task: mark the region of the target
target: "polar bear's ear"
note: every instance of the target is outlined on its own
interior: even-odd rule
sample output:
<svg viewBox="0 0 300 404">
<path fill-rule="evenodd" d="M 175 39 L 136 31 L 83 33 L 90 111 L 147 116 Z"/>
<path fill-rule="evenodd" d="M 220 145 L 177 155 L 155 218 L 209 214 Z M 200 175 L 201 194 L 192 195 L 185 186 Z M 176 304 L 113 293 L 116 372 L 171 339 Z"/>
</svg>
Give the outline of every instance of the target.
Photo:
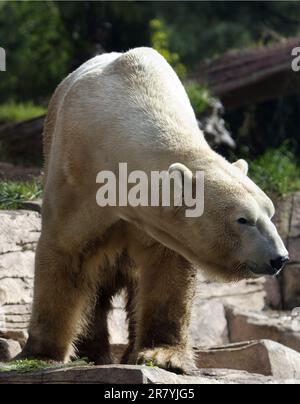
<svg viewBox="0 0 300 404">
<path fill-rule="evenodd" d="M 185 176 L 189 178 L 192 178 L 193 176 L 192 171 L 187 167 L 183 164 L 179 163 L 174 163 L 169 167 L 169 171 L 168 169 L 170 175 L 174 173 L 174 172 L 178 172 Z"/>
<path fill-rule="evenodd" d="M 245 160 L 241 159 L 237 161 L 238 162 L 233 163 L 233 167 L 234 166 L 242 171 L 243 174 L 248 175 L 249 170 L 249 166 L 247 162 Z"/>
<path fill-rule="evenodd" d="M 174 198 L 175 206 L 182 206 L 182 202 L 184 201 L 184 191 L 185 181 L 189 181 L 192 185 L 193 179 L 193 174 L 191 170 L 187 167 L 184 165 L 180 163 L 175 163 L 170 166 L 168 172 L 170 177 L 171 175 L 175 182 L 175 188 L 176 190 L 181 192 L 176 192 L 174 189 L 175 195 L 174 193 Z M 174 175 L 177 173 L 179 175 Z"/>
</svg>

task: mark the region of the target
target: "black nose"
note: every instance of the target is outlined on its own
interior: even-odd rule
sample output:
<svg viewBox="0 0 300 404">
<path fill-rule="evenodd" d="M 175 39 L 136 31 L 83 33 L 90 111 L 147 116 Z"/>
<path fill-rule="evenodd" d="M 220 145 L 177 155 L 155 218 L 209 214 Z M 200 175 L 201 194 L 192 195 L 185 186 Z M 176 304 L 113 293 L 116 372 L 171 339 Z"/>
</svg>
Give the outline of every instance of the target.
<svg viewBox="0 0 300 404">
<path fill-rule="evenodd" d="M 278 271 L 282 270 L 285 265 L 289 260 L 289 256 L 281 256 L 274 260 L 271 260 L 271 265 L 274 270 Z"/>
</svg>

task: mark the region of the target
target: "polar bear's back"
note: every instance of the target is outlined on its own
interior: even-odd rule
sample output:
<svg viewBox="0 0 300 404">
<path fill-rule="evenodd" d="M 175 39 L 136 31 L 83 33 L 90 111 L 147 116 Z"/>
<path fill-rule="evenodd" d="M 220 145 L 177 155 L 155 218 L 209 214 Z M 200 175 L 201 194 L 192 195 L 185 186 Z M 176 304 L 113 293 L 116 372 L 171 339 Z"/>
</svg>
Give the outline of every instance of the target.
<svg viewBox="0 0 300 404">
<path fill-rule="evenodd" d="M 65 79 L 58 88 L 51 102 L 45 127 L 45 154 L 47 160 L 52 144 L 56 143 L 55 153 L 59 154 L 59 149 L 63 148 L 68 150 L 62 157 L 71 156 L 77 144 L 90 144 L 90 150 L 101 149 L 106 153 L 113 153 L 117 146 L 121 159 L 133 154 L 131 152 L 142 153 L 149 151 L 188 149 L 198 147 L 205 142 L 203 136 L 198 127 L 194 112 L 182 84 L 171 67 L 159 53 L 149 48 L 137 48 L 123 54 L 115 53 L 98 56 L 85 63 Z"/>
</svg>

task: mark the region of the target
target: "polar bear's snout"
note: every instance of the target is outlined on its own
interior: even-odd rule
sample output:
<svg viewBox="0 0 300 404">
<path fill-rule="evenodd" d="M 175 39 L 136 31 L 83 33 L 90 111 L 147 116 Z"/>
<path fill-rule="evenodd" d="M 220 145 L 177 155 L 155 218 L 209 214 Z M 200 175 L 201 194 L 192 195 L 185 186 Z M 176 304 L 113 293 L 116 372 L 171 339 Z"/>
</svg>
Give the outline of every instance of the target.
<svg viewBox="0 0 300 404">
<path fill-rule="evenodd" d="M 287 256 L 279 256 L 275 259 L 270 260 L 270 265 L 266 266 L 262 269 L 257 269 L 253 268 L 252 271 L 255 275 L 262 276 L 270 275 L 273 276 L 278 276 L 282 271 L 283 270 L 290 259 L 289 255 L 285 255 Z"/>
<path fill-rule="evenodd" d="M 278 276 L 282 271 L 283 270 L 290 259 L 289 255 L 284 255 L 286 256 L 279 256 L 275 259 L 271 259 L 269 265 L 266 265 L 261 268 L 259 267 L 253 267 L 252 270 L 253 273 L 258 276 L 264 276 L 268 275 L 273 276 Z"/>
<path fill-rule="evenodd" d="M 262 222 L 261 226 L 258 226 L 259 235 L 257 236 L 255 245 L 252 251 L 254 254 L 257 250 L 258 263 L 252 266 L 251 270 L 255 275 L 262 276 L 268 275 L 275 276 L 279 275 L 286 265 L 290 259 L 288 251 L 285 247 L 283 242 L 274 225 L 271 220 L 267 219 Z"/>
<path fill-rule="evenodd" d="M 277 275 L 277 273 L 282 271 L 287 263 L 290 259 L 289 255 L 285 255 L 287 256 L 280 256 L 275 259 L 276 260 L 271 260 L 271 265 Z"/>
</svg>

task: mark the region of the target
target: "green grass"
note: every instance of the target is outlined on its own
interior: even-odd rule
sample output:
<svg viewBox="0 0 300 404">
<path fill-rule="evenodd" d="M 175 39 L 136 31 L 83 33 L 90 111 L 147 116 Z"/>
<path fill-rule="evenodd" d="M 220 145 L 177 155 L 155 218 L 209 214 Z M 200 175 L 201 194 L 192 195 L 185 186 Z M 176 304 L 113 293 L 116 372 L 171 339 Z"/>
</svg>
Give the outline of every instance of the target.
<svg viewBox="0 0 300 404">
<path fill-rule="evenodd" d="M 38 117 L 42 115 L 46 112 L 45 108 L 36 105 L 31 102 L 23 103 L 17 103 L 14 101 L 10 101 L 4 104 L 0 104 L 0 122 L 16 122 L 33 118 Z"/>
<path fill-rule="evenodd" d="M 151 360 L 147 360 L 149 361 L 146 361 L 144 365 L 148 367 L 153 368 L 157 367 L 156 363 L 154 362 L 156 361 Z"/>
<path fill-rule="evenodd" d="M 197 116 L 202 114 L 208 108 L 209 104 L 209 97 L 210 97 L 208 89 L 195 83 L 191 82 L 185 84 L 185 88 L 188 95 L 191 103 Z"/>
<path fill-rule="evenodd" d="M 300 167 L 294 154 L 285 143 L 280 148 L 268 150 L 265 154 L 254 161 L 250 162 L 250 176 L 265 192 L 283 197 L 300 190 Z"/>
<path fill-rule="evenodd" d="M 7 363 L 0 363 L 0 372 L 13 372 L 13 371 L 21 373 L 26 373 L 39 371 L 43 370 L 54 369 L 58 369 L 71 367 L 90 366 L 94 364 L 88 362 L 84 359 L 80 359 L 75 361 L 68 364 L 63 364 L 47 362 L 42 361 L 38 360 L 20 360 L 14 361 Z"/>
<path fill-rule="evenodd" d="M 23 202 L 36 200 L 42 196 L 42 185 L 38 182 L 8 182 L 4 181 L 0 183 L 0 209 L 11 210 L 20 208 L 20 206 Z"/>
</svg>

